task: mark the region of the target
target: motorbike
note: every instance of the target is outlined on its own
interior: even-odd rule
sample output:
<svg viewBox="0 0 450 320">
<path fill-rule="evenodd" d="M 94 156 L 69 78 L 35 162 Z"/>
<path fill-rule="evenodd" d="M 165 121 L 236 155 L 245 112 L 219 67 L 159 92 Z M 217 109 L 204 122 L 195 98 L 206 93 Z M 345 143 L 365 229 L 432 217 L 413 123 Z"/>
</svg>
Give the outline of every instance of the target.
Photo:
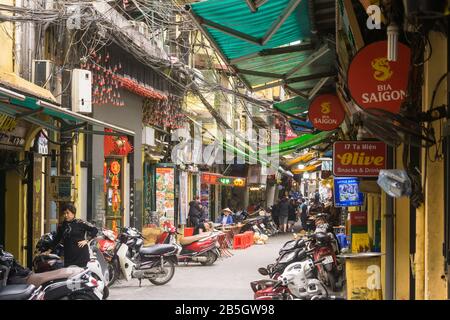
<svg viewBox="0 0 450 320">
<path fill-rule="evenodd" d="M 36 245 L 35 257 L 33 260 L 33 271 L 36 273 L 40 273 L 57 270 L 63 268 L 64 264 L 60 256 L 63 252 L 63 246 L 59 243 L 55 248 L 54 253 L 47 253 L 50 249 L 51 244 L 55 235 L 54 233 L 49 233 L 42 236 Z M 88 246 L 90 255 L 90 259 L 86 266 L 87 268 L 97 280 L 99 284 L 99 290 L 101 290 L 105 300 L 109 295 L 109 291 L 108 287 L 110 278 L 108 265 L 101 250 L 97 246 L 97 239 L 92 239 L 88 242 Z"/>
<path fill-rule="evenodd" d="M 338 300 L 343 298 L 332 295 L 330 295 L 326 287 L 321 281 L 317 279 L 317 267 L 321 265 L 326 259 L 325 257 L 318 260 L 313 260 L 311 257 L 299 262 L 294 262 L 288 265 L 280 276 L 278 276 L 277 280 L 271 280 L 268 282 L 257 281 L 250 284 L 254 292 L 254 298 L 257 300 L 279 300 L 277 299 L 288 300 L 296 299 L 305 300 Z"/>
<path fill-rule="evenodd" d="M 173 277 L 175 270 L 175 266 L 178 262 L 176 255 L 178 249 L 175 245 L 169 244 L 159 244 L 149 247 L 143 247 L 143 236 L 136 228 L 122 228 L 121 232 L 118 236 L 113 259 L 114 263 L 115 271 L 119 276 L 123 276 L 127 281 L 133 278 L 138 278 L 140 287 L 142 279 L 147 279 L 155 285 L 163 285 L 169 282 Z"/>
<path fill-rule="evenodd" d="M 158 243 L 163 244 L 172 244 L 178 247 L 177 257 L 179 262 L 198 262 L 205 266 L 212 265 L 220 256 L 218 237 L 223 233 L 220 231 L 203 232 L 202 234 L 181 238 L 178 245 L 176 241 L 176 229 L 169 220 L 163 221 L 163 233 L 160 237 Z"/>
<path fill-rule="evenodd" d="M 118 277 L 116 270 L 120 269 L 115 266 L 113 258 L 115 254 L 115 250 L 117 237 L 113 231 L 108 229 L 102 228 L 99 233 L 99 235 L 97 238 L 98 243 L 98 247 L 102 254 L 108 265 L 108 274 L 109 272 L 108 286 L 112 286 L 114 284 Z"/>
<path fill-rule="evenodd" d="M 326 285 L 330 287 L 333 292 L 338 291 L 342 288 L 343 276 L 343 268 L 341 264 L 337 259 L 336 255 L 339 251 L 337 242 L 334 238 L 332 234 L 323 232 L 319 232 L 314 234 L 315 244 L 315 249 L 313 255 L 315 260 L 319 260 L 323 258 L 324 262 L 318 266 L 319 279 L 325 283 Z"/>
<path fill-rule="evenodd" d="M 33 273 L 29 270 L 19 265 L 15 260 L 12 254 L 5 251 L 0 246 L 0 300 L 98 300 L 103 298 L 103 294 L 99 288 L 99 282 L 94 278 L 89 270 L 77 267 L 64 268 L 46 272 L 38 273 Z"/>
</svg>

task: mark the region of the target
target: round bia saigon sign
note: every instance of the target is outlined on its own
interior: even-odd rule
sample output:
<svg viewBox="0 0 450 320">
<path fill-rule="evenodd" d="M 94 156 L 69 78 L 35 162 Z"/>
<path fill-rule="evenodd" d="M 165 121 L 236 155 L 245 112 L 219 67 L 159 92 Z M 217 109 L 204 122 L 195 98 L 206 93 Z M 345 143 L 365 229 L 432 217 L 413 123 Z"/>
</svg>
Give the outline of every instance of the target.
<svg viewBox="0 0 450 320">
<path fill-rule="evenodd" d="M 308 116 L 309 120 L 316 129 L 323 131 L 330 131 L 338 128 L 343 121 L 345 117 L 345 112 L 339 99 L 336 95 L 332 94 L 324 94 L 318 96 L 312 100 L 308 112 Z"/>
<path fill-rule="evenodd" d="M 405 98 L 408 84 L 408 77 L 410 62 L 410 48 L 402 43 L 398 42 L 398 56 L 397 61 L 388 61 L 386 56 L 387 54 L 387 41 L 379 41 L 368 45 L 360 50 L 352 60 L 348 70 L 347 78 L 349 91 L 354 101 L 363 109 L 380 109 L 394 113 L 399 113 L 401 105 Z"/>
</svg>

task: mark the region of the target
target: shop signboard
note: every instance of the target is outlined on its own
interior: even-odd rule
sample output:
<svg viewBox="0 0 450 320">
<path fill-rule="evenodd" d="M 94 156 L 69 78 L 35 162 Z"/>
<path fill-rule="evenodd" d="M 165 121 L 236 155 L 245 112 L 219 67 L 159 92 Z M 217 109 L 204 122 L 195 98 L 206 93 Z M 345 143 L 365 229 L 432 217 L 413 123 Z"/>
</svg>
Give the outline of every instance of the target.
<svg viewBox="0 0 450 320">
<path fill-rule="evenodd" d="M 161 216 L 166 215 L 167 218 L 173 222 L 175 217 L 174 218 L 175 210 L 175 168 L 171 167 L 156 167 L 156 210 Z"/>
<path fill-rule="evenodd" d="M 316 129 L 323 131 L 331 131 L 338 128 L 344 120 L 345 116 L 345 112 L 343 107 L 338 97 L 334 94 L 322 94 L 313 99 L 310 105 L 308 112 L 308 116 L 309 120 Z"/>
<path fill-rule="evenodd" d="M 336 141 L 333 146 L 333 175 L 338 176 L 365 177 L 377 177 L 381 169 L 386 169 L 386 163 L 387 147 L 384 142 L 370 141 Z"/>
<path fill-rule="evenodd" d="M 386 56 L 387 50 L 387 41 L 379 41 L 370 44 L 361 49 L 353 58 L 348 69 L 347 81 L 351 96 L 358 106 L 364 109 L 380 109 L 394 113 L 399 113 L 401 105 L 405 99 L 408 83 L 408 77 L 410 66 L 410 57 L 411 51 L 409 47 L 401 43 L 398 43 L 398 57 L 396 61 L 388 61 Z"/>
<path fill-rule="evenodd" d="M 231 177 L 223 176 L 218 179 L 220 185 L 228 186 L 241 187 L 245 187 L 246 185 L 246 180 L 245 178 L 237 177 Z"/>
<path fill-rule="evenodd" d="M 359 179 L 354 177 L 349 178 L 334 178 L 334 191 L 335 207 L 361 206 L 363 203 L 363 194 L 359 190 Z"/>
<path fill-rule="evenodd" d="M 202 173 L 201 176 L 201 184 L 214 185 L 220 184 L 219 183 L 218 179 L 223 176 L 219 174 L 209 173 Z"/>
</svg>

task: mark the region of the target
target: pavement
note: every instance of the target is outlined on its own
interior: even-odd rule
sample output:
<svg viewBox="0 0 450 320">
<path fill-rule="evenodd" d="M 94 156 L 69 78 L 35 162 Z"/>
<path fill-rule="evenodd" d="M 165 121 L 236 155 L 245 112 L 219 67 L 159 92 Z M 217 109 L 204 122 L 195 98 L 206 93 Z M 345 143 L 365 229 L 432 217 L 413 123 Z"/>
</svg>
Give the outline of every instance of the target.
<svg viewBox="0 0 450 320">
<path fill-rule="evenodd" d="M 142 280 L 142 287 L 139 287 L 139 282 L 135 278 L 129 281 L 121 280 L 111 287 L 109 300 L 253 300 L 253 292 L 249 285 L 251 281 L 266 278 L 258 273 L 257 269 L 275 261 L 280 249 L 286 241 L 293 239 L 293 234 L 279 234 L 269 238 L 267 243 L 263 245 L 254 245 L 246 249 L 232 250 L 233 256 L 219 259 L 211 266 L 203 266 L 199 264 L 191 263 L 187 265 L 181 264 L 176 268 L 174 276 L 170 282 L 162 286 L 155 286 L 148 281 Z"/>
</svg>

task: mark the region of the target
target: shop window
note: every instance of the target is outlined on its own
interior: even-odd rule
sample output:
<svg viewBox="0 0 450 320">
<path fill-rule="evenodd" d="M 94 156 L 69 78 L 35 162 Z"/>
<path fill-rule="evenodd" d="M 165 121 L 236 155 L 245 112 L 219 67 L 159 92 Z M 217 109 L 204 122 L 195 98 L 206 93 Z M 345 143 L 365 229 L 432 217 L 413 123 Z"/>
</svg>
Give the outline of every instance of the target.
<svg viewBox="0 0 450 320">
<path fill-rule="evenodd" d="M 123 160 L 119 158 L 106 158 L 104 164 L 104 188 L 106 200 L 106 228 L 116 231 L 119 228 L 123 226 L 123 206 L 122 202 L 123 196 Z"/>
</svg>

